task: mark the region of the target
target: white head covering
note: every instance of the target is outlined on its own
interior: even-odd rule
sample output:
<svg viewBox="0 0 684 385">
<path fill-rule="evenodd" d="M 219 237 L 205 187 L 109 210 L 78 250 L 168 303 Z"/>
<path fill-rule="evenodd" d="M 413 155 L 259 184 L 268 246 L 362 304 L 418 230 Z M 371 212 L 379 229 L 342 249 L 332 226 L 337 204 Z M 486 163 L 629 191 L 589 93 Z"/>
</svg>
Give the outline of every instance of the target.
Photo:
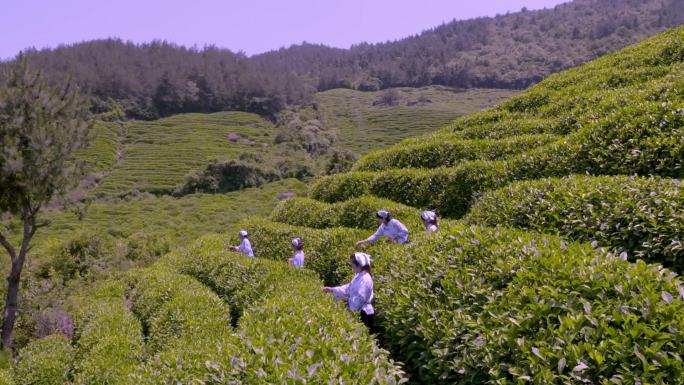
<svg viewBox="0 0 684 385">
<path fill-rule="evenodd" d="M 301 247 L 303 245 L 303 241 L 299 238 L 294 238 L 291 243 L 292 246 L 297 247 Z"/>
<path fill-rule="evenodd" d="M 370 266 L 371 261 L 371 257 L 367 254 L 362 252 L 355 252 L 354 255 L 355 260 L 357 264 L 358 265 L 362 267 L 366 266 Z"/>
<path fill-rule="evenodd" d="M 246 237 L 248 236 L 248 232 L 244 230 L 240 230 L 242 231 L 239 231 L 239 235 L 242 237 Z"/>
<path fill-rule="evenodd" d="M 377 217 L 383 219 L 387 219 L 389 217 L 390 213 L 388 211 L 384 210 L 379 210 L 377 213 Z"/>
<path fill-rule="evenodd" d="M 435 221 L 436 219 L 436 212 L 427 210 L 422 212 L 421 217 L 424 221 Z"/>
</svg>

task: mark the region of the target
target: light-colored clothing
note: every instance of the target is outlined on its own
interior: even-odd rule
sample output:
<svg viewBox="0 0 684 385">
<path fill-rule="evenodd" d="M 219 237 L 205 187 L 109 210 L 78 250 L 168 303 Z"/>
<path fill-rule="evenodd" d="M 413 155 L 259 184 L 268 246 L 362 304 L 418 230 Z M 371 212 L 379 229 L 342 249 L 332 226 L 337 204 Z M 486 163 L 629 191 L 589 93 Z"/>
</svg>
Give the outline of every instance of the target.
<svg viewBox="0 0 684 385">
<path fill-rule="evenodd" d="M 349 309 L 355 312 L 363 311 L 369 315 L 374 314 L 372 303 L 374 297 L 373 290 L 373 281 L 371 276 L 368 272 L 364 270 L 354 276 L 351 282 L 348 284 L 331 288 L 335 298 L 347 300 Z"/>
<path fill-rule="evenodd" d="M 238 252 L 239 251 L 245 255 L 250 257 L 254 257 L 254 254 L 252 248 L 251 242 L 246 238 L 244 238 L 238 248 Z"/>
<path fill-rule="evenodd" d="M 304 263 L 305 255 L 303 251 L 304 250 L 296 250 L 294 255 L 292 259 L 292 265 L 296 267 L 304 267 Z"/>
<path fill-rule="evenodd" d="M 386 236 L 388 238 L 393 242 L 400 244 L 405 244 L 408 240 L 409 231 L 406 226 L 396 219 L 392 218 L 387 224 L 383 222 L 375 233 L 365 240 L 372 243 L 382 236 Z"/>
<path fill-rule="evenodd" d="M 432 224 L 428 226 L 427 229 L 428 232 L 438 232 L 439 230 L 437 226 L 434 224 Z"/>
</svg>

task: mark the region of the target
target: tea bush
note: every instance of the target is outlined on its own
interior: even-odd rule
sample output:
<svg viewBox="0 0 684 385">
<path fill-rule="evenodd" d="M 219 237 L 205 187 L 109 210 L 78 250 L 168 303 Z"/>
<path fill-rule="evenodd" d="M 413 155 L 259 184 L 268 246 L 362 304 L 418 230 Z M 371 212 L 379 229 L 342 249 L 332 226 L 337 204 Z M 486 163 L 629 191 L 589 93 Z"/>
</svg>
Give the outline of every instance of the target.
<svg viewBox="0 0 684 385">
<path fill-rule="evenodd" d="M 476 383 L 503 384 L 528 382 L 541 384 L 562 383 L 643 383 L 664 384 L 684 375 L 684 363 L 678 358 L 683 347 L 682 332 L 684 328 L 684 292 L 680 279 L 668 271 L 642 262 L 630 263 L 600 250 L 593 250 L 585 244 L 566 244 L 556 237 L 536 235 L 519 231 L 460 226 L 399 248 L 378 247 L 374 252 L 375 259 L 374 274 L 378 316 L 384 331 L 383 339 L 396 358 L 405 363 L 405 368 L 415 383 L 430 384 Z"/>
<path fill-rule="evenodd" d="M 344 227 L 366 229 L 374 229 L 378 227 L 376 214 L 378 210 L 388 210 L 393 217 L 398 219 L 409 227 L 409 229 L 416 230 L 423 227 L 420 217 L 421 211 L 388 200 L 371 197 L 361 197 L 333 204 L 329 204 L 306 198 L 293 198 L 280 202 L 272 212 L 270 217 L 273 221 L 292 225 L 319 228 Z"/>
<path fill-rule="evenodd" d="M 242 313 L 237 331 L 240 338 L 240 367 L 244 368 L 244 383 L 252 384 L 281 383 L 333 383 L 374 384 L 395 384 L 404 382 L 402 372 L 389 359 L 386 352 L 378 348 L 358 319 L 322 291 L 322 284 L 311 271 L 293 268 L 283 263 L 265 259 L 247 257 L 226 250 L 224 237 L 218 235 L 202 237 L 184 253 L 169 256 L 160 262 L 192 276 L 212 287 L 228 302 L 240 304 L 237 313 Z"/>
<path fill-rule="evenodd" d="M 125 384 L 130 382 L 129 374 L 143 359 L 144 343 L 141 324 L 128 308 L 126 302 L 126 287 L 122 282 L 112 281 L 103 281 L 85 289 L 70 299 L 70 313 L 74 316 L 75 336 L 75 356 L 73 372 L 73 384 Z"/>
<path fill-rule="evenodd" d="M 617 249 L 618 253 L 626 251 L 630 258 L 640 258 L 652 262 L 662 263 L 681 273 L 684 269 L 684 189 L 680 181 L 669 179 L 616 176 L 608 177 L 573 176 L 560 179 L 550 179 L 515 183 L 499 190 L 486 193 L 474 206 L 466 219 L 471 222 L 489 225 L 503 225 L 545 232 L 557 233 L 570 239 L 585 241 L 596 241 L 601 245 Z"/>
<path fill-rule="evenodd" d="M 410 145 L 398 145 L 385 150 L 375 152 L 365 155 L 353 165 L 352 171 L 379 171 L 397 168 L 430 168 L 454 166 L 463 161 L 480 159 L 487 160 L 493 160 L 504 159 L 510 156 L 548 143 L 557 138 L 551 135 L 526 135 L 498 140 L 465 140 L 458 138 L 438 138 L 424 141 L 418 144 Z"/>
<path fill-rule="evenodd" d="M 26 346 L 20 353 L 17 359 L 14 375 L 15 383 L 19 385 L 51 385 L 68 383 L 72 367 L 72 363 L 74 356 L 74 351 L 68 340 L 64 336 L 58 335 L 52 335 L 47 337 L 33 341 Z"/>
</svg>

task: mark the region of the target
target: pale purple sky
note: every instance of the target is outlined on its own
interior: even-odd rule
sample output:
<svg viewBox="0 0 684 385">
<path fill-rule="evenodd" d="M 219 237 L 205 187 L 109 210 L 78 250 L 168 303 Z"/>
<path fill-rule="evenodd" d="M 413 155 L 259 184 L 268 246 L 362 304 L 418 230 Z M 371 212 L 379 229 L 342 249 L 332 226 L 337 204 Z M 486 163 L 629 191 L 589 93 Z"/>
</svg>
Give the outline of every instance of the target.
<svg viewBox="0 0 684 385">
<path fill-rule="evenodd" d="M 100 38 L 115 37 L 140 43 L 161 39 L 188 46 L 212 44 L 235 51 L 241 50 L 251 55 L 305 41 L 346 48 L 352 44 L 365 41 L 371 43 L 397 39 L 417 33 L 453 19 L 464 19 L 519 11 L 524 5 L 529 9 L 550 8 L 568 0 L 294 0 L 192 0 L 0 0 L 0 59 L 10 58 L 26 47 L 42 48 Z"/>
</svg>

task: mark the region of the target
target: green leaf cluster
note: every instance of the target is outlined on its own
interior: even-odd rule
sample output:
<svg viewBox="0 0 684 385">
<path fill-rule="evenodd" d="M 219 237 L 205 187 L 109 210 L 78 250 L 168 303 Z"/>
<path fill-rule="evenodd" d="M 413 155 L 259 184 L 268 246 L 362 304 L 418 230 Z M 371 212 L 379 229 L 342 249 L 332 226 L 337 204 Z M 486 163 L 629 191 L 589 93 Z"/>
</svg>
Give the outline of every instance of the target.
<svg viewBox="0 0 684 385">
<path fill-rule="evenodd" d="M 486 193 L 476 203 L 465 220 L 486 225 L 502 225 L 557 234 L 569 239 L 592 242 L 596 241 L 600 245 L 615 249 L 617 253 L 626 252 L 630 260 L 637 258 L 652 262 L 662 263 L 680 273 L 684 270 L 684 191 L 681 182 L 672 179 L 617 176 L 590 177 L 586 176 L 572 176 L 560 179 L 546 179 L 514 183 L 501 189 Z"/>
<path fill-rule="evenodd" d="M 477 139 L 473 140 L 450 137 L 440 137 L 432 138 L 410 145 L 405 144 L 397 145 L 385 150 L 376 151 L 365 155 L 354 164 L 352 171 L 379 171 L 400 168 L 432 168 L 444 166 L 454 166 L 464 161 L 480 159 L 487 160 L 495 160 L 504 159 L 514 155 L 548 143 L 554 140 L 557 136 L 549 135 L 522 135 L 503 139 Z"/>
</svg>

